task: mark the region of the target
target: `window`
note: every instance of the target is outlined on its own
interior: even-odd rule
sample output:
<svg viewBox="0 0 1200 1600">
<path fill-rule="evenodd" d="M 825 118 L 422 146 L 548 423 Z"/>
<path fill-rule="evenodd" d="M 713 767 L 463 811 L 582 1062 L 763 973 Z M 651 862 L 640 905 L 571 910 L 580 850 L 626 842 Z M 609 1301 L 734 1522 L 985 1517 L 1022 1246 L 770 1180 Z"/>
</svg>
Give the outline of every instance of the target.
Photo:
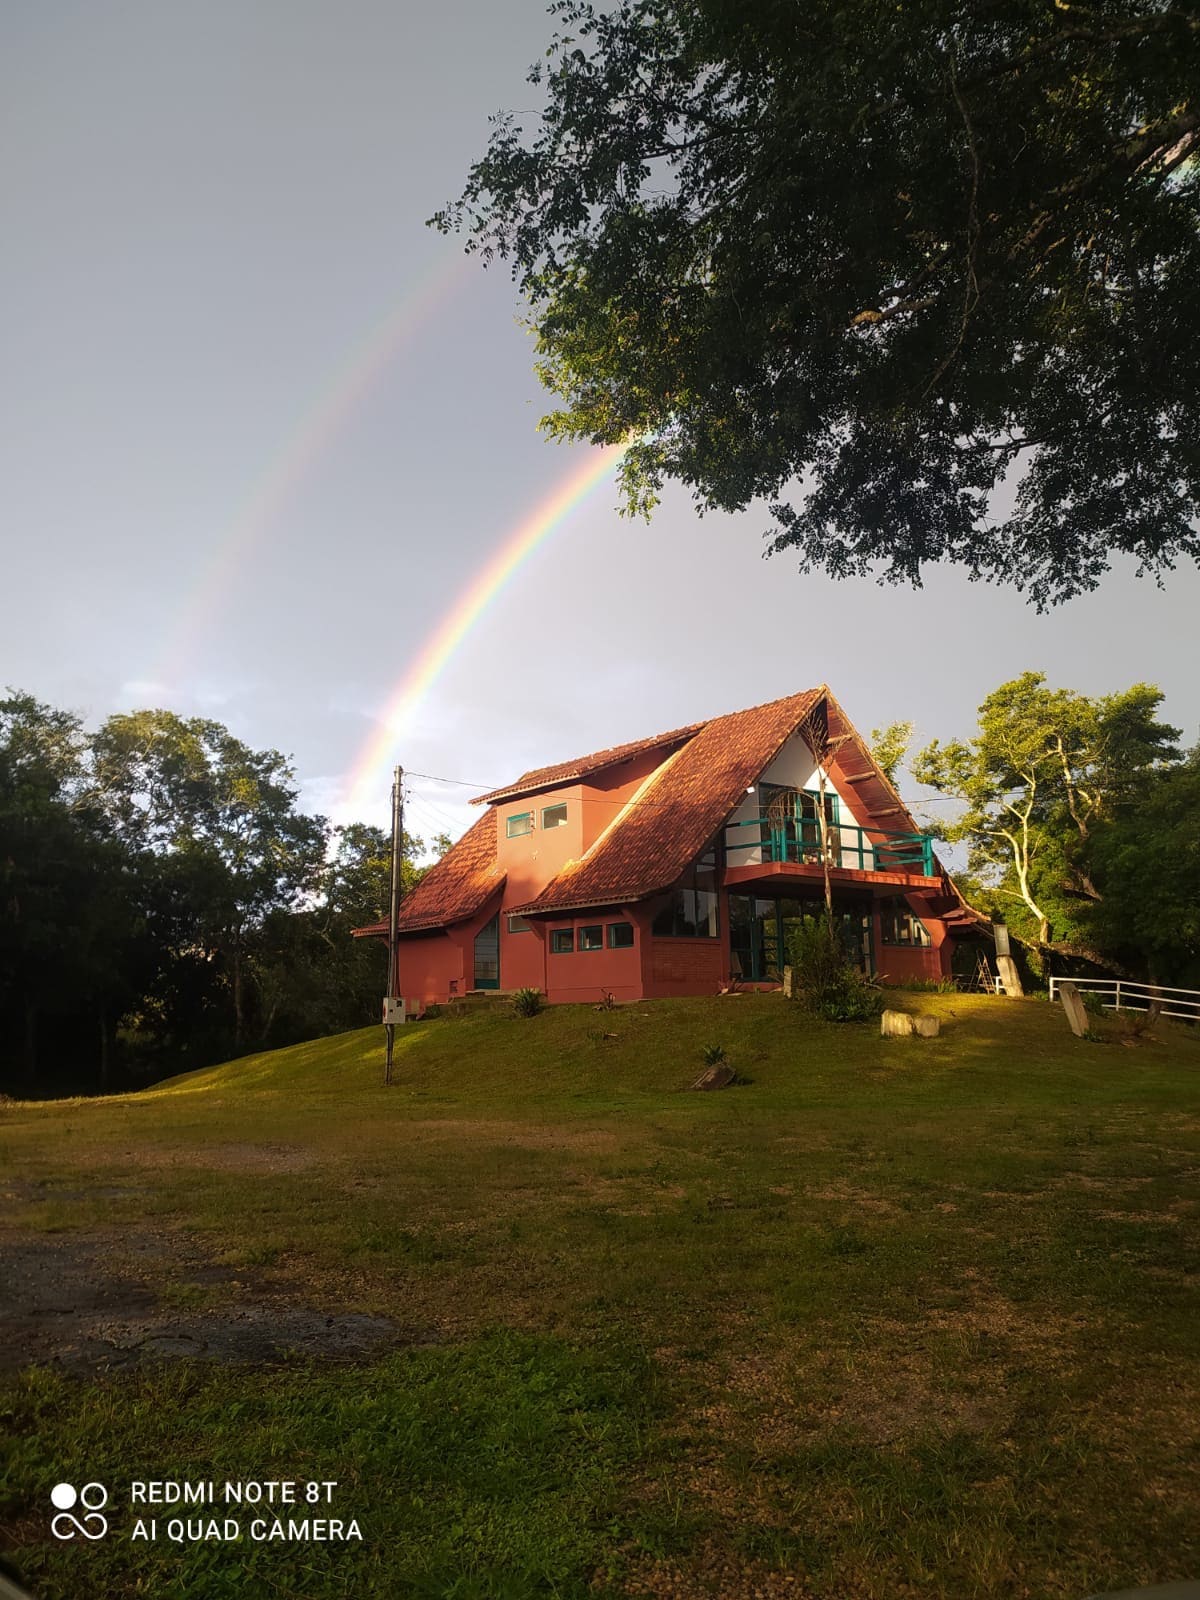
<svg viewBox="0 0 1200 1600">
<path fill-rule="evenodd" d="M 564 953 L 571 953 L 574 949 L 574 930 L 571 928 L 551 930 L 551 953 L 557 954 Z"/>
<path fill-rule="evenodd" d="M 508 932 L 511 934 L 530 931 L 531 925 L 528 919 L 522 916 L 516 915 L 509 915 L 507 919 Z"/>
<path fill-rule="evenodd" d="M 567 805 L 563 803 L 542 808 L 542 829 L 546 830 L 565 825 L 567 821 Z"/>
<path fill-rule="evenodd" d="M 528 834 L 532 831 L 533 821 L 532 813 L 509 814 L 506 823 L 506 829 L 507 837 L 515 837 Z"/>
<path fill-rule="evenodd" d="M 610 949 L 632 948 L 634 944 L 634 930 L 633 925 L 627 922 L 608 924 L 608 945 Z"/>
<path fill-rule="evenodd" d="M 717 857 L 715 847 L 710 847 L 692 865 L 661 903 L 652 923 L 652 932 L 659 937 L 718 937 Z"/>
<path fill-rule="evenodd" d="M 881 944 L 894 946 L 927 947 L 931 944 L 931 936 L 922 921 L 914 914 L 906 901 L 900 897 L 889 897 L 880 901 L 881 923 Z"/>
<path fill-rule="evenodd" d="M 599 925 L 580 927 L 579 932 L 579 942 L 578 947 L 581 951 L 588 950 L 598 950 L 603 948 L 603 927 Z"/>
</svg>

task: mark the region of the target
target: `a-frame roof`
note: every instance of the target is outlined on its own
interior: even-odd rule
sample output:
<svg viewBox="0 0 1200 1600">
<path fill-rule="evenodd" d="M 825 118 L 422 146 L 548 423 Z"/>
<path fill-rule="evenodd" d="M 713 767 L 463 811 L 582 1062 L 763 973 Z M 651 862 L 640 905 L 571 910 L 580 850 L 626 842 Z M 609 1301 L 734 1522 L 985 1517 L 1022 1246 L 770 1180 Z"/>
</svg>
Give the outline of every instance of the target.
<svg viewBox="0 0 1200 1600">
<path fill-rule="evenodd" d="M 592 753 L 566 762 L 528 771 L 512 784 L 476 798 L 471 804 L 496 803 L 547 788 L 579 781 L 602 770 L 630 760 L 648 752 L 680 745 L 706 725 L 700 722 L 661 734 Z"/>
<path fill-rule="evenodd" d="M 706 846 L 752 783 L 825 693 L 821 687 L 781 700 L 709 720 L 667 761 L 582 859 L 566 866 L 522 912 L 532 914 L 641 899 L 671 885 Z"/>
<path fill-rule="evenodd" d="M 405 933 L 432 930 L 466 920 L 475 914 L 505 882 L 505 875 L 497 865 L 496 836 L 496 812 L 489 808 L 457 843 L 433 865 L 420 882 L 401 902 L 399 913 L 399 931 Z M 353 930 L 355 936 L 388 934 L 388 921 Z"/>
<path fill-rule="evenodd" d="M 823 713 L 840 780 L 850 785 L 863 819 L 889 831 L 917 831 L 917 825 L 825 684 L 792 696 L 527 773 L 511 785 L 479 798 L 489 809 L 403 902 L 400 911 L 400 932 L 417 932 L 464 921 L 477 913 L 506 880 L 497 863 L 497 803 L 580 779 L 648 751 L 662 750 L 662 763 L 580 860 L 567 863 L 537 897 L 524 905 L 507 907 L 512 914 L 539 915 L 640 900 L 671 886 L 717 833 L 745 793 L 810 713 Z M 387 933 L 386 922 L 356 932 Z"/>
</svg>

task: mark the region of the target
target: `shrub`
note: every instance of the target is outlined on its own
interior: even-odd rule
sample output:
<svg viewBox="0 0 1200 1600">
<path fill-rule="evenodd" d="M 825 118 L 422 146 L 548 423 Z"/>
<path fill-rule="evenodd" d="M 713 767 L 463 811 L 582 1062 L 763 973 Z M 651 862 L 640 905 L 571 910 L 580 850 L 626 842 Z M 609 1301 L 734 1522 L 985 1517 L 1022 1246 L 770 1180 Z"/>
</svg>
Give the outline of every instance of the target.
<svg viewBox="0 0 1200 1600">
<path fill-rule="evenodd" d="M 824 919 L 802 922 L 789 936 L 788 950 L 797 997 L 810 1013 L 828 1021 L 868 1021 L 879 1016 L 883 1007 L 882 994 L 866 981 L 850 963 L 835 934 Z"/>
<path fill-rule="evenodd" d="M 704 1047 L 702 1051 L 702 1059 L 705 1067 L 711 1067 L 723 1064 L 727 1061 L 726 1051 L 720 1043 L 713 1043 Z"/>
<path fill-rule="evenodd" d="M 424 1007 L 422 1014 L 422 1020 L 433 1020 L 442 1017 L 442 1007 L 437 1002 L 432 1002 Z"/>
<path fill-rule="evenodd" d="M 538 1015 L 542 1008 L 542 995 L 538 989 L 531 987 L 524 987 L 515 991 L 512 997 L 512 1006 L 515 1013 L 518 1017 L 528 1018 Z"/>
</svg>

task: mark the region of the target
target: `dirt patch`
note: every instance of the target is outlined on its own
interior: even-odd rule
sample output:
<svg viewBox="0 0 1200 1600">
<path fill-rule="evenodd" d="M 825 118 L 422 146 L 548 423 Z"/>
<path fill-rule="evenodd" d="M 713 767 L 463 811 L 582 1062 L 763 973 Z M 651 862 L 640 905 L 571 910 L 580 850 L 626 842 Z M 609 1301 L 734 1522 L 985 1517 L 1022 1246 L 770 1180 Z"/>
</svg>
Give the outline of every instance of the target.
<svg viewBox="0 0 1200 1600">
<path fill-rule="evenodd" d="M 361 1358 L 390 1346 L 432 1342 L 436 1336 L 428 1328 L 401 1328 L 388 1317 L 326 1312 L 321 1308 L 293 1304 L 209 1260 L 180 1261 L 170 1239 L 145 1234 L 113 1236 L 71 1234 L 46 1238 L 8 1236 L 0 1242 L 0 1276 L 5 1284 L 0 1316 L 0 1371 L 48 1364 L 78 1373 L 121 1369 L 147 1362 L 193 1358 L 223 1362 L 273 1364 L 299 1356 L 337 1362 Z M 211 1310 L 171 1307 L 156 1286 L 171 1267 L 170 1285 L 226 1283 L 233 1291 L 233 1302 Z"/>
</svg>

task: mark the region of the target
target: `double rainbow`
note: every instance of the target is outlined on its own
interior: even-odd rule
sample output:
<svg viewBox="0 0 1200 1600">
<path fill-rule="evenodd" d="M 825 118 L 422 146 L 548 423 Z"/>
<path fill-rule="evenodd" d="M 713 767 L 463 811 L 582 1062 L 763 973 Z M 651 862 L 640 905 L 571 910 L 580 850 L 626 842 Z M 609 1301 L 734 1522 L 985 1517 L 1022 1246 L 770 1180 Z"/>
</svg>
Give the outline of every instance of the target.
<svg viewBox="0 0 1200 1600">
<path fill-rule="evenodd" d="M 349 818 L 380 807 L 376 803 L 387 789 L 386 774 L 413 713 L 478 620 L 528 560 L 604 480 L 610 478 L 628 447 L 624 444 L 597 449 L 567 475 L 517 528 L 511 533 L 484 568 L 457 599 L 392 692 L 373 732 L 363 745 L 347 779 L 342 809 Z"/>
</svg>

